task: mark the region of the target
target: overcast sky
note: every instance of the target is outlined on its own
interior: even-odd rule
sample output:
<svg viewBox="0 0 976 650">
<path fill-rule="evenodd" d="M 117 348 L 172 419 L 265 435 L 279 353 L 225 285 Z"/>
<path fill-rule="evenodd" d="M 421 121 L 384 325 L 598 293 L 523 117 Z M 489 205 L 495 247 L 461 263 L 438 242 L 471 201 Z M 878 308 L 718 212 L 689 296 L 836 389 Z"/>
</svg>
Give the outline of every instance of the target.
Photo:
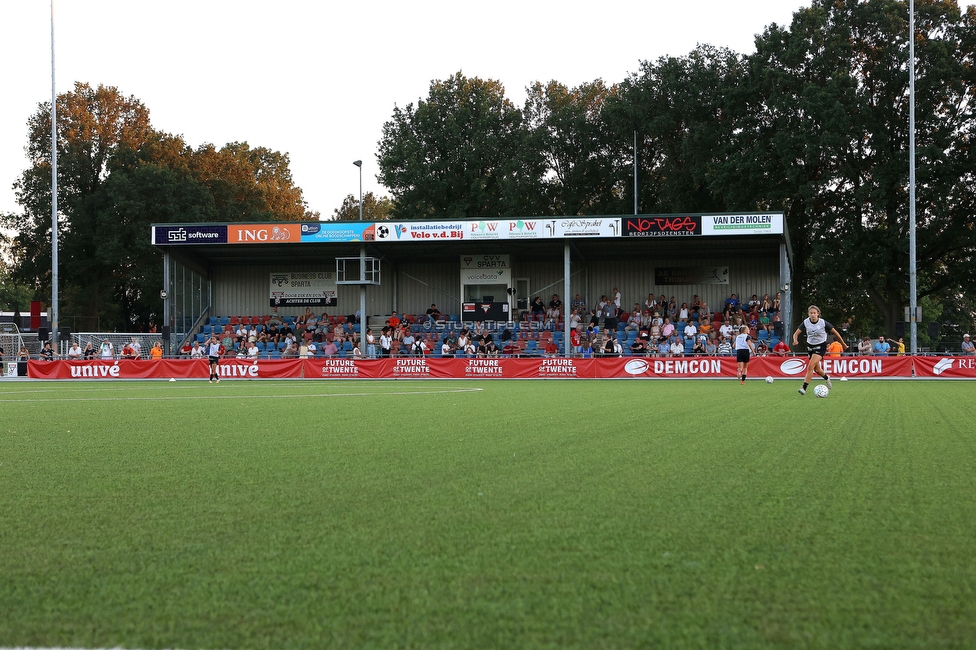
<svg viewBox="0 0 976 650">
<path fill-rule="evenodd" d="M 388 193 L 375 179 L 377 143 L 393 109 L 426 97 L 430 83 L 461 70 L 466 76 L 499 79 L 515 106 L 522 106 L 529 83 L 554 79 L 571 87 L 598 78 L 614 84 L 638 69 L 640 61 L 687 54 L 700 42 L 752 53 L 755 36 L 772 23 L 788 25 L 797 9 L 810 3 L 793 0 L 688 0 L 684 2 L 649 0 L 583 4 L 540 0 L 501 0 L 490 3 L 433 1 L 361 2 L 210 0 L 54 0 L 57 92 L 70 91 L 75 81 L 111 85 L 145 103 L 155 129 L 182 135 L 191 146 L 242 141 L 290 154 L 292 173 L 310 208 L 330 217 L 347 194 L 359 195 L 359 176 L 353 160 L 363 159 L 363 192 Z M 0 211 L 18 210 L 11 185 L 28 163 L 24 153 L 27 119 L 51 94 L 51 0 L 6 0 L 0 4 L 0 46 L 3 98 L 0 102 Z"/>
</svg>

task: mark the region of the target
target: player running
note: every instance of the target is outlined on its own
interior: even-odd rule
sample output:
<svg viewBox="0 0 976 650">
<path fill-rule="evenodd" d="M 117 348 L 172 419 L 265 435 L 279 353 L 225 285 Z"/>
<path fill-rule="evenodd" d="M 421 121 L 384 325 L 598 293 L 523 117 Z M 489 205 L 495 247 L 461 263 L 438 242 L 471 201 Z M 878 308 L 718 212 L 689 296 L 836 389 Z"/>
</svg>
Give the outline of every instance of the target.
<svg viewBox="0 0 976 650">
<path fill-rule="evenodd" d="M 808 318 L 801 323 L 793 334 L 793 346 L 798 345 L 800 333 L 805 331 L 807 344 L 809 360 L 803 385 L 798 391 L 799 395 L 804 395 L 814 372 L 821 376 L 825 381 L 828 389 L 832 387 L 831 380 L 821 366 L 821 362 L 826 352 L 828 333 L 832 334 L 844 349 L 848 348 L 842 337 L 830 323 L 820 318 L 821 312 L 818 306 L 812 305 L 808 309 Z"/>
</svg>

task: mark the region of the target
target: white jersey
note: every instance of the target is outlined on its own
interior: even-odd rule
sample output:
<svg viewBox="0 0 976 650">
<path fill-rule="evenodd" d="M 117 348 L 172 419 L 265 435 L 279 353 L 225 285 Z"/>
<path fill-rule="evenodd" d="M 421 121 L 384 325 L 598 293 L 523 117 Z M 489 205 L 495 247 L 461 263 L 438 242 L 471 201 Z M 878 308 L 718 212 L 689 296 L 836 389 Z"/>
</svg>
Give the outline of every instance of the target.
<svg viewBox="0 0 976 650">
<path fill-rule="evenodd" d="M 738 334 L 735 338 L 735 350 L 751 350 L 750 346 L 748 342 L 751 338 L 747 332 Z"/>
<path fill-rule="evenodd" d="M 801 323 L 799 330 L 806 332 L 807 345 L 820 345 L 826 343 L 827 339 L 827 332 L 833 329 L 833 325 L 821 318 L 815 324 L 808 318 Z"/>
</svg>

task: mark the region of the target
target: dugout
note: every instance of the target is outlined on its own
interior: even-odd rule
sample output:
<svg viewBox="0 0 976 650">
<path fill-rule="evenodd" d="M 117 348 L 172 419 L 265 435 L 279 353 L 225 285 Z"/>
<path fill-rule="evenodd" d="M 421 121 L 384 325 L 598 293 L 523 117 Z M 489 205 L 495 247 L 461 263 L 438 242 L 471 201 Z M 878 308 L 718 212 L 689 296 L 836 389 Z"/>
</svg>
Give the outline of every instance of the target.
<svg viewBox="0 0 976 650">
<path fill-rule="evenodd" d="M 164 324 L 168 324 L 175 343 L 213 316 L 270 314 L 277 299 L 278 313 L 297 315 L 309 307 L 318 314 L 352 315 L 364 307 L 372 327 L 380 326 L 391 312 L 422 314 L 434 302 L 442 313 L 463 316 L 487 297 L 496 305 L 493 314 L 508 313 L 511 320 L 537 294 L 547 303 L 555 292 L 567 306 L 578 292 L 590 307 L 617 286 L 624 310 L 644 301 L 649 293 L 676 297 L 680 305 L 697 294 L 716 312 L 732 292 L 745 302 L 753 295 L 782 293 L 784 329 L 790 331 L 792 252 L 783 214 L 765 212 L 398 222 L 222 223 L 153 224 L 151 241 L 164 255 Z"/>
</svg>

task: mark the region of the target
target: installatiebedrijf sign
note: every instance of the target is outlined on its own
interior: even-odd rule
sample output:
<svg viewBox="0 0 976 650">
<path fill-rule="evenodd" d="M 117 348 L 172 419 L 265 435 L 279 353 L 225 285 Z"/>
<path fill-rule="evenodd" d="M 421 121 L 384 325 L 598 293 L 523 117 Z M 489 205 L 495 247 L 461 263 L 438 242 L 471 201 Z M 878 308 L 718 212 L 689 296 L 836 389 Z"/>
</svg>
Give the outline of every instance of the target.
<svg viewBox="0 0 976 650">
<path fill-rule="evenodd" d="M 270 306 L 275 307 L 298 306 L 319 306 L 324 307 L 337 305 L 337 290 L 335 272 L 283 272 L 270 274 Z"/>
</svg>

